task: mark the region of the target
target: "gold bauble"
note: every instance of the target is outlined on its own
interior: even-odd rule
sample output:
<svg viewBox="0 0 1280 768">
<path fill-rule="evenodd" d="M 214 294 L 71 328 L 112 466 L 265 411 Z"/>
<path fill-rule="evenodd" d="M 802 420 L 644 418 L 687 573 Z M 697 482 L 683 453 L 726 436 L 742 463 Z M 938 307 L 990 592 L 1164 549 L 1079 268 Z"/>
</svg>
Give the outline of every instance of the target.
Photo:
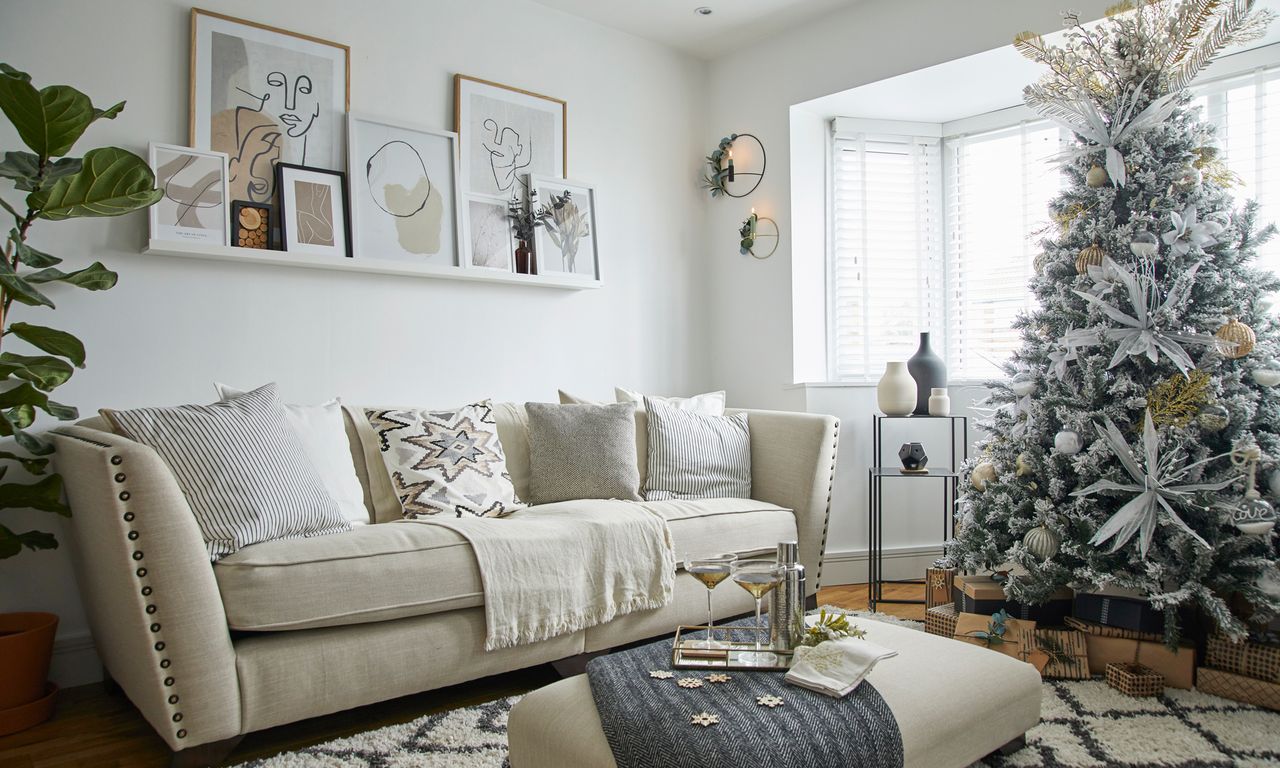
<svg viewBox="0 0 1280 768">
<path fill-rule="evenodd" d="M 1102 248 L 1095 243 L 1081 250 L 1076 260 L 1076 266 L 1078 274 L 1088 274 L 1088 266 L 1102 266 L 1106 253 Z"/>
<path fill-rule="evenodd" d="M 1032 466 L 1032 460 L 1030 454 L 1023 452 L 1016 457 L 1015 467 L 1017 477 L 1023 477 L 1031 474 L 1034 470 Z"/>
<path fill-rule="evenodd" d="M 1043 561 L 1051 559 L 1058 552 L 1061 539 L 1059 535 L 1045 526 L 1038 526 L 1027 531 L 1023 539 L 1026 550 L 1034 556 Z"/>
<path fill-rule="evenodd" d="M 1086 183 L 1089 188 L 1099 188 L 1105 186 L 1109 180 L 1108 172 L 1100 165 L 1094 164 L 1089 170 L 1086 175 Z"/>
<path fill-rule="evenodd" d="M 970 479 L 972 487 L 979 491 L 984 491 L 989 483 L 995 481 L 997 477 L 997 473 L 994 464 L 988 461 L 983 461 L 974 467 Z"/>
<path fill-rule="evenodd" d="M 1231 318 L 1228 323 L 1217 330 L 1215 336 L 1227 344 L 1219 344 L 1219 349 L 1224 356 L 1230 359 L 1238 359 L 1250 354 L 1256 342 L 1256 335 L 1252 328 L 1235 318 Z"/>
</svg>

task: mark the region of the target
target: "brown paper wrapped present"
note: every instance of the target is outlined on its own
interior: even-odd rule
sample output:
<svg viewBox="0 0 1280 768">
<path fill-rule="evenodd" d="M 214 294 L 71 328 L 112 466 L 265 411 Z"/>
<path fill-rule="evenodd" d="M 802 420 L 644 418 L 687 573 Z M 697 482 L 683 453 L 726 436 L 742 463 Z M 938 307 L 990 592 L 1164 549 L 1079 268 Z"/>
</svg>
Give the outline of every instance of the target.
<svg viewBox="0 0 1280 768">
<path fill-rule="evenodd" d="M 1232 673 L 1201 666 L 1198 670 L 1198 681 L 1197 688 L 1202 692 L 1241 702 L 1274 710 L 1280 711 L 1280 684 L 1272 683 Z"/>
<path fill-rule="evenodd" d="M 1181 647 L 1172 651 L 1160 643 L 1156 643 L 1095 635 L 1088 635 L 1086 639 L 1088 661 L 1090 673 L 1106 675 L 1107 664 L 1139 664 L 1151 668 L 1163 676 L 1167 687 L 1188 690 L 1193 687 L 1195 678 L 1195 650 L 1190 647 Z"/>
<path fill-rule="evenodd" d="M 1030 642 L 1027 635 L 1035 630 L 1036 622 L 1010 618 L 1005 620 L 1006 631 L 1003 637 L 1003 642 L 989 642 L 977 634 L 987 632 L 993 618 L 989 615 L 959 613 L 953 635 L 955 639 L 988 648 L 1007 655 L 1027 661 L 1027 646 Z"/>
<path fill-rule="evenodd" d="M 956 573 L 956 568 L 929 567 L 926 571 L 925 582 L 925 600 L 926 610 L 953 602 L 952 591 L 952 586 Z"/>
<path fill-rule="evenodd" d="M 1046 665 L 1041 671 L 1043 677 L 1057 679 L 1089 679 L 1091 675 L 1085 634 L 1075 630 L 1037 629 L 1034 633 L 1037 649 L 1046 655 Z"/>
<path fill-rule="evenodd" d="M 1116 627 L 1109 626 L 1087 621 L 1074 617 L 1065 617 L 1064 622 L 1068 627 L 1093 635 L 1154 642 L 1163 642 L 1163 635 L 1148 633 Z"/>
<path fill-rule="evenodd" d="M 1215 634 L 1208 639 L 1206 650 L 1205 665 L 1212 668 L 1272 683 L 1280 683 L 1280 648 L 1249 641 L 1234 642 L 1225 636 Z"/>
<path fill-rule="evenodd" d="M 1137 697 L 1149 697 L 1161 695 L 1165 686 L 1165 681 L 1160 673 L 1142 664 L 1126 663 L 1108 663 L 1105 669 L 1105 679 L 1109 686 L 1126 695 Z"/>
<path fill-rule="evenodd" d="M 949 638 L 954 636 L 957 616 L 954 604 L 950 603 L 945 604 L 926 609 L 925 618 L 925 629 L 928 633 Z"/>
</svg>

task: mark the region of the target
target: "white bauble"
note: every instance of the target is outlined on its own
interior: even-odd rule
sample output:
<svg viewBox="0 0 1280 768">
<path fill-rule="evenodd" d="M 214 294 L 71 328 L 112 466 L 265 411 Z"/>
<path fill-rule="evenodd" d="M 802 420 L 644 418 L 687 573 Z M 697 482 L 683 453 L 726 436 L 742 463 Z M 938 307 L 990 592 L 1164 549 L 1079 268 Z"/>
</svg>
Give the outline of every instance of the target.
<svg viewBox="0 0 1280 768">
<path fill-rule="evenodd" d="M 1131 252 L 1136 256 L 1142 258 L 1153 259 L 1158 255 L 1159 249 L 1158 241 L 1154 234 L 1145 230 L 1135 234 L 1129 245 Z"/>
<path fill-rule="evenodd" d="M 1073 455 L 1081 451 L 1083 444 L 1080 434 L 1072 430 L 1062 430 L 1055 435 L 1054 443 L 1055 449 L 1058 453 L 1069 455 Z"/>
<path fill-rule="evenodd" d="M 984 461 L 975 466 L 971 474 L 970 480 L 972 487 L 979 491 L 984 491 L 989 483 L 995 481 L 997 477 L 997 473 L 994 464 L 988 461 Z"/>
<path fill-rule="evenodd" d="M 1060 536 L 1053 531 L 1043 526 L 1038 526 L 1027 531 L 1023 539 L 1026 550 L 1042 561 L 1050 559 L 1057 554 L 1060 544 Z"/>
<path fill-rule="evenodd" d="M 1016 375 L 1010 384 L 1010 388 L 1013 393 L 1019 397 L 1024 397 L 1033 393 L 1036 389 L 1036 383 L 1032 375 L 1025 373 Z"/>
<path fill-rule="evenodd" d="M 1262 386 L 1269 387 L 1280 385 L 1280 361 L 1271 360 L 1252 370 L 1251 375 L 1254 381 Z"/>
<path fill-rule="evenodd" d="M 1272 496 L 1280 499 L 1280 468 L 1277 468 L 1270 473 L 1268 477 L 1268 486 Z"/>
</svg>

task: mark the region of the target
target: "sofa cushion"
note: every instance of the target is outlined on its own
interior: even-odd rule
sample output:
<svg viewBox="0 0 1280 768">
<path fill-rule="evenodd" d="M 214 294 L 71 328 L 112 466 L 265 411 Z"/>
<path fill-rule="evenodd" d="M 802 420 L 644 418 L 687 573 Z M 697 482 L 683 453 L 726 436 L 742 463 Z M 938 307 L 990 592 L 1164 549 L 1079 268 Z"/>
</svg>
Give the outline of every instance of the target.
<svg viewBox="0 0 1280 768">
<path fill-rule="evenodd" d="M 460 535 L 444 527 L 418 521 L 399 521 L 357 528 L 349 532 L 320 538 L 273 541 L 250 546 L 220 560 L 214 567 L 230 629 L 245 631 L 269 631 L 302 629 L 372 622 L 483 606 L 483 586 L 471 545 Z M 727 551 L 745 555 L 773 552 L 779 540 L 794 540 L 797 534 L 793 512 L 775 505 L 747 499 L 701 499 L 637 503 L 666 519 L 678 561 L 686 554 Z M 605 515 L 618 500 L 561 502 L 578 508 L 595 503 Z M 533 506 L 519 511 L 514 516 L 535 514 L 560 505 Z"/>
</svg>

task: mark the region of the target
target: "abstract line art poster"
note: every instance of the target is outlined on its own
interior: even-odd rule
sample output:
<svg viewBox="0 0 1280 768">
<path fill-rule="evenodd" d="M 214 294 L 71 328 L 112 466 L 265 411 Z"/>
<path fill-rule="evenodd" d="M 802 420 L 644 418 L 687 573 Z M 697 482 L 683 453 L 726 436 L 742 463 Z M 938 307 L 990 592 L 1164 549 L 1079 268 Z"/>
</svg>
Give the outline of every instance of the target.
<svg viewBox="0 0 1280 768">
<path fill-rule="evenodd" d="M 460 137 L 463 186 L 468 193 L 501 196 L 510 200 L 523 194 L 521 185 L 525 174 L 562 178 L 566 172 L 566 125 L 567 106 L 564 101 L 503 85 L 455 74 L 455 127 Z"/>
</svg>

